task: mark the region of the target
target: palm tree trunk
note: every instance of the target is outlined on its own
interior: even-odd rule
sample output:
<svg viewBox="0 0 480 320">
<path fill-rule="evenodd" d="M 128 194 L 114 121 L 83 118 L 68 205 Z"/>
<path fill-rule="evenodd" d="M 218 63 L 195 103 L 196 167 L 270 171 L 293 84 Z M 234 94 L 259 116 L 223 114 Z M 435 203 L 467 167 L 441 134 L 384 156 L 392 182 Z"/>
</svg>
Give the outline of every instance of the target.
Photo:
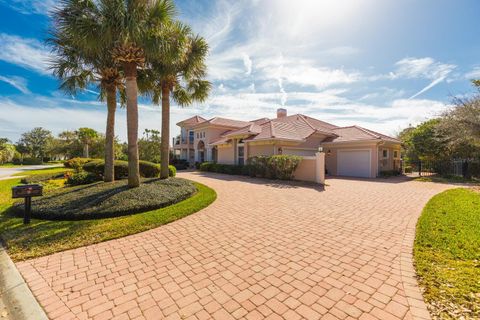
<svg viewBox="0 0 480 320">
<path fill-rule="evenodd" d="M 136 64 L 132 63 L 126 63 L 124 67 L 126 82 L 127 110 L 127 125 L 128 147 L 128 186 L 131 188 L 139 187 L 140 183 L 139 165 L 138 142 L 138 104 L 137 97 L 138 93 L 137 80 L 137 73 Z"/>
<path fill-rule="evenodd" d="M 105 156 L 104 179 L 105 182 L 114 182 L 114 161 L 115 155 L 114 148 L 115 130 L 114 132 L 115 123 L 116 101 L 116 86 L 112 86 L 107 88 L 107 111 L 108 109 L 107 118 L 106 130 L 105 149 Z"/>
<path fill-rule="evenodd" d="M 84 146 L 84 153 L 83 151 L 84 155 L 84 158 L 89 158 L 89 148 L 88 143 L 85 143 Z"/>
<path fill-rule="evenodd" d="M 169 162 L 169 137 L 170 125 L 169 127 L 170 121 L 170 103 L 169 98 L 170 91 L 168 86 L 162 86 L 162 117 L 161 140 L 161 166 L 160 179 L 167 179 L 169 176 L 169 172 L 168 168 Z"/>
</svg>

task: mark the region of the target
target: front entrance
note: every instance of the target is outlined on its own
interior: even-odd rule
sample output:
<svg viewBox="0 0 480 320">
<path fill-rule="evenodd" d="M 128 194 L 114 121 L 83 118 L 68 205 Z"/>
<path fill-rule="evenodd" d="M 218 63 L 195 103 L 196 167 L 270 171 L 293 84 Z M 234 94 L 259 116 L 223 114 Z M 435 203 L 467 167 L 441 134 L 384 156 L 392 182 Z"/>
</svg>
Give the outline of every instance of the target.
<svg viewBox="0 0 480 320">
<path fill-rule="evenodd" d="M 198 145 L 197 146 L 197 152 L 198 158 L 197 156 L 198 162 L 202 163 L 205 162 L 205 145 L 203 141 L 199 141 Z"/>
<path fill-rule="evenodd" d="M 238 144 L 237 145 L 237 164 L 240 165 L 244 165 L 245 163 L 245 149 L 244 145 L 243 140 L 240 140 Z"/>
</svg>

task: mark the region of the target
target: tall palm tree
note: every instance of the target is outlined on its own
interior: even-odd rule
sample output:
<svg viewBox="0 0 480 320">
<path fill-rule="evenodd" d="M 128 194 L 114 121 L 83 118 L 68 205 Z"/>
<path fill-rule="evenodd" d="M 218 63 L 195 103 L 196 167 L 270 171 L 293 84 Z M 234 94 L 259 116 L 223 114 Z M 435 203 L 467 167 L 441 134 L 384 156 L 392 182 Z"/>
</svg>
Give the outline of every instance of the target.
<svg viewBox="0 0 480 320">
<path fill-rule="evenodd" d="M 61 0 L 61 7 L 70 6 L 68 10 L 63 10 L 64 14 L 61 18 L 69 21 L 62 30 L 66 35 L 75 40 L 75 44 L 84 53 L 90 56 L 100 56 L 107 53 L 125 77 L 125 87 L 127 115 L 128 154 L 129 166 L 128 183 L 129 187 L 138 187 L 140 183 L 138 149 L 138 99 L 137 70 L 145 67 L 145 63 L 151 58 L 163 54 L 168 55 L 168 48 L 165 44 L 164 38 L 158 36 L 162 31 L 163 26 L 175 15 L 175 8 L 172 0 Z"/>
<path fill-rule="evenodd" d="M 78 32 L 78 24 L 82 24 L 81 17 L 93 10 L 91 1 L 64 0 L 61 6 L 53 12 L 53 29 L 51 33 L 51 37 L 47 40 L 52 46 L 55 56 L 52 66 L 53 72 L 62 82 L 60 88 L 74 96 L 80 90 L 86 89 L 90 84 L 97 84 L 100 91 L 99 99 L 107 102 L 107 118 L 105 140 L 105 161 L 104 182 L 114 182 L 115 115 L 117 103 L 117 90 L 123 91 L 122 76 L 120 71 L 114 64 L 109 52 L 113 48 L 109 48 L 107 43 L 102 43 L 107 46 L 100 50 L 91 50 L 89 46 L 80 40 L 83 32 Z"/>
<path fill-rule="evenodd" d="M 195 102 L 202 102 L 206 100 L 211 88 L 211 83 L 205 79 L 206 75 L 206 59 L 208 52 L 208 46 L 206 42 L 202 37 L 193 34 L 189 27 L 179 22 L 170 23 L 164 35 L 170 50 L 171 55 L 159 55 L 151 60 L 151 66 L 147 71 L 147 82 L 149 86 L 148 90 L 152 96 L 153 102 L 158 104 L 161 99 L 162 111 L 161 150 L 161 178 L 168 178 L 170 127 L 170 101 L 171 97 L 179 106 L 188 106 Z"/>
</svg>

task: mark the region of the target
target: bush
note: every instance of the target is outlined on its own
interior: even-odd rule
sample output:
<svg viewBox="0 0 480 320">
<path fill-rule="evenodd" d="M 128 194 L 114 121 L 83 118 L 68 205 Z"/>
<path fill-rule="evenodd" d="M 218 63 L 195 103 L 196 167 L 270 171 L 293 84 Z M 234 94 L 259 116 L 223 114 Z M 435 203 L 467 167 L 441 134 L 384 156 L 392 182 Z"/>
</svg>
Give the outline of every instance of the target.
<svg viewBox="0 0 480 320">
<path fill-rule="evenodd" d="M 178 159 L 174 158 L 169 162 L 171 162 L 170 164 L 174 166 L 177 170 L 181 170 L 188 169 L 189 165 L 189 163 L 187 160 L 183 159 Z"/>
<path fill-rule="evenodd" d="M 412 173 L 413 171 L 413 170 L 412 166 L 405 166 L 404 171 L 406 173 Z"/>
<path fill-rule="evenodd" d="M 28 157 L 23 158 L 19 157 L 14 157 L 13 162 L 16 165 L 39 165 L 43 164 L 42 159 L 40 159 Z"/>
<path fill-rule="evenodd" d="M 104 183 L 100 182 L 84 186 L 78 186 L 55 191 L 43 197 L 32 200 L 32 216 L 35 218 L 53 220 L 80 220 L 113 217 L 144 212 L 168 206 L 186 199 L 193 195 L 197 190 L 192 182 L 184 179 L 173 178 L 164 180 L 156 179 L 143 180 L 139 188 L 128 188 L 126 181 L 118 181 L 111 183 Z M 23 204 L 17 203 L 13 208 L 13 212 L 19 215 L 23 213 Z"/>
<path fill-rule="evenodd" d="M 401 172 L 398 170 L 383 170 L 385 171 L 380 171 L 379 176 L 382 177 L 386 177 L 397 176 L 401 175 Z"/>
<path fill-rule="evenodd" d="M 145 161 L 139 161 L 140 173 L 141 177 L 150 178 L 158 177 L 160 174 L 160 165 L 151 162 Z M 83 166 L 83 170 L 97 175 L 102 177 L 104 173 L 104 169 L 105 165 L 104 160 L 95 160 L 87 163 Z M 126 161 L 116 160 L 114 163 L 114 176 L 116 180 L 128 178 L 128 162 Z M 176 174 L 176 170 L 174 166 L 169 166 L 169 176 L 173 178 Z"/>
<path fill-rule="evenodd" d="M 63 163 L 64 167 L 67 168 L 71 168 L 75 170 L 75 171 L 79 171 L 85 164 L 95 160 L 96 159 L 86 158 L 81 158 L 77 157 L 68 160 Z"/>
<path fill-rule="evenodd" d="M 249 175 L 253 177 L 257 177 L 275 179 L 289 180 L 293 179 L 293 174 L 300 162 L 302 158 L 298 156 L 286 155 L 275 155 L 273 156 L 261 156 L 249 158 L 246 166 L 221 164 L 210 162 L 205 162 L 199 165 L 199 169 L 203 171 L 220 173 L 238 175 Z"/>
<path fill-rule="evenodd" d="M 21 179 L 21 183 L 26 184 L 34 184 L 47 181 L 49 180 L 60 179 L 64 178 L 64 173 L 60 173 L 56 172 L 58 173 L 53 173 L 37 174 L 25 177 Z"/>
<path fill-rule="evenodd" d="M 99 181 L 99 176 L 95 174 L 83 171 L 79 172 L 77 172 L 67 176 L 67 180 L 66 183 L 73 186 L 77 185 L 81 185 L 90 184 Z"/>
</svg>

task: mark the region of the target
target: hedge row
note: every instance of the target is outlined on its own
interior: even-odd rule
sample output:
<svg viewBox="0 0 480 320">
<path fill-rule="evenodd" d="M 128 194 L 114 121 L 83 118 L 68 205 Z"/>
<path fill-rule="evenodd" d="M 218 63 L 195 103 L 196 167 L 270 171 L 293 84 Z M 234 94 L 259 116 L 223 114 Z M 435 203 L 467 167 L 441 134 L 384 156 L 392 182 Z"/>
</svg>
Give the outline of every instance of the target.
<svg viewBox="0 0 480 320">
<path fill-rule="evenodd" d="M 159 164 L 154 163 L 146 161 L 140 161 L 139 164 L 141 177 L 148 178 L 154 178 L 159 176 L 161 168 Z M 83 169 L 87 172 L 95 174 L 99 176 L 103 176 L 105 164 L 104 160 L 95 160 L 87 162 L 83 165 Z M 116 180 L 123 179 L 128 177 L 128 161 L 115 160 L 114 163 L 114 175 Z M 169 176 L 173 178 L 176 174 L 176 170 L 175 167 L 170 165 L 169 168 Z"/>
<path fill-rule="evenodd" d="M 252 177 L 256 177 L 273 179 L 290 180 L 294 178 L 293 174 L 298 166 L 302 158 L 298 156 L 288 155 L 275 155 L 273 156 L 264 156 L 252 157 L 247 160 L 247 164 L 243 166 L 237 165 L 220 164 L 211 162 L 205 162 L 199 165 L 199 169 L 203 171 L 237 175 L 248 175 Z"/>
</svg>

